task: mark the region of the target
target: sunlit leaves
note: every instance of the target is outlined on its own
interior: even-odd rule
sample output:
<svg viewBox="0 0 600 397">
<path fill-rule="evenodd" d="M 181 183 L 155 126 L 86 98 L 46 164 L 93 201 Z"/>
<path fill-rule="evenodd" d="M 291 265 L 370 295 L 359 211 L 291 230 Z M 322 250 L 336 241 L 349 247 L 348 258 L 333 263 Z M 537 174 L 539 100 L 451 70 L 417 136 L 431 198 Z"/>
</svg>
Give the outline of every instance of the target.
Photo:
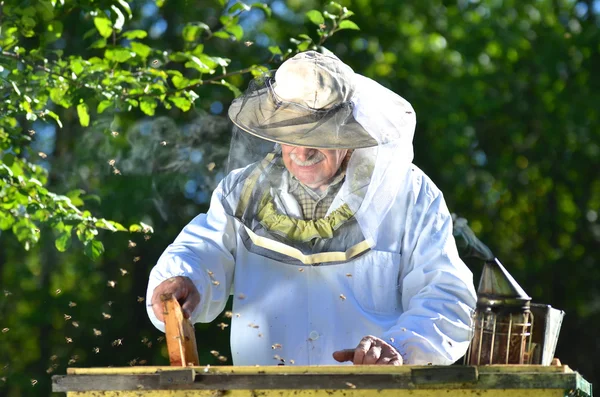
<svg viewBox="0 0 600 397">
<path fill-rule="evenodd" d="M 120 47 L 116 47 L 114 48 L 110 48 L 105 51 L 105 55 L 106 59 L 120 63 L 124 63 L 133 57 L 132 52 L 126 48 Z"/>
<path fill-rule="evenodd" d="M 341 30 L 343 29 L 360 30 L 360 29 L 357 24 L 349 20 L 344 20 L 339 23 L 339 29 Z"/>
<path fill-rule="evenodd" d="M 102 242 L 98 240 L 93 240 L 89 239 L 85 244 L 84 253 L 89 257 L 94 260 L 98 260 L 104 251 L 104 246 Z"/>
<path fill-rule="evenodd" d="M 147 37 L 147 32 L 144 30 L 133 30 L 122 33 L 122 37 L 123 37 L 129 40 L 138 39 L 143 39 Z"/>
<path fill-rule="evenodd" d="M 90 120 L 89 112 L 88 111 L 88 107 L 86 103 L 81 103 L 77 105 L 77 112 L 81 126 L 85 127 L 89 126 Z"/>
<path fill-rule="evenodd" d="M 325 24 L 325 20 L 322 13 L 320 11 L 316 10 L 311 10 L 306 13 L 306 17 L 314 24 L 319 25 Z"/>
<path fill-rule="evenodd" d="M 113 31 L 113 27 L 112 23 L 109 18 L 103 17 L 95 17 L 94 20 L 94 24 L 96 27 L 99 33 L 102 37 L 106 38 L 110 37 Z"/>
</svg>

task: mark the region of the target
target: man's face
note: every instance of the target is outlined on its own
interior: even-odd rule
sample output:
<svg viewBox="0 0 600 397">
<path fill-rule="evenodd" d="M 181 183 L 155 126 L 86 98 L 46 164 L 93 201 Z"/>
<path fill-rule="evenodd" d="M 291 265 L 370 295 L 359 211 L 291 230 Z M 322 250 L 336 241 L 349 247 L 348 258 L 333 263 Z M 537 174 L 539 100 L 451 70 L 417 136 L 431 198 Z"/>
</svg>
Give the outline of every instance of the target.
<svg viewBox="0 0 600 397">
<path fill-rule="evenodd" d="M 308 148 L 287 145 L 281 144 L 284 163 L 289 172 L 293 174 L 299 181 L 313 189 L 320 189 L 324 190 L 337 172 L 348 151 L 347 149 L 332 150 Z"/>
</svg>

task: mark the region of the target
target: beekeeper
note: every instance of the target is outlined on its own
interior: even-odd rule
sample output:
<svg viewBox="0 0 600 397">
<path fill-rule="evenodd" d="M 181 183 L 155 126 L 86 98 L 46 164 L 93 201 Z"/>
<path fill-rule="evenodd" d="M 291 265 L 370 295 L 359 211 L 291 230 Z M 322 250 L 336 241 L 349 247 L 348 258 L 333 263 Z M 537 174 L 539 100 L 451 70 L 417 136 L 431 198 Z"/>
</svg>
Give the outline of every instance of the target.
<svg viewBox="0 0 600 397">
<path fill-rule="evenodd" d="M 232 103 L 228 114 L 235 125 L 229 161 L 230 172 L 214 191 L 208 212 L 193 219 L 160 258 L 150 275 L 147 296 L 149 317 L 157 328 L 164 330 L 160 294 L 174 293 L 192 322 L 212 322 L 223 312 L 230 293 L 234 295 L 231 323 L 231 350 L 234 365 L 273 365 L 283 363 L 314 365 L 346 363 L 363 364 L 452 364 L 466 352 L 470 338 L 471 315 L 476 299 L 471 273 L 459 257 L 452 234 L 452 219 L 439 188 L 413 164 L 412 140 L 417 119 L 410 103 L 372 80 L 358 74 L 334 56 L 311 51 L 298 54 L 283 63 L 273 76 L 254 80 L 246 93 Z"/>
</svg>

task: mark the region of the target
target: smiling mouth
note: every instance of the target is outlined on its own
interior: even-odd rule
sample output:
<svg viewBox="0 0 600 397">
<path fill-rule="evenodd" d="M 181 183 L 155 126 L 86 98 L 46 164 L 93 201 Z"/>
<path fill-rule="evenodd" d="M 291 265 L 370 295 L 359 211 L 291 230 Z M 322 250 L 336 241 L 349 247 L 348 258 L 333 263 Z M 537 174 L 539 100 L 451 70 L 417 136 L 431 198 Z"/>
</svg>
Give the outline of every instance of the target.
<svg viewBox="0 0 600 397">
<path fill-rule="evenodd" d="M 304 161 L 299 160 L 297 157 L 294 153 L 290 154 L 290 158 L 293 162 L 296 165 L 300 167 L 310 167 L 315 165 L 319 163 L 325 159 L 325 155 L 320 152 L 316 152 L 313 156 Z"/>
</svg>

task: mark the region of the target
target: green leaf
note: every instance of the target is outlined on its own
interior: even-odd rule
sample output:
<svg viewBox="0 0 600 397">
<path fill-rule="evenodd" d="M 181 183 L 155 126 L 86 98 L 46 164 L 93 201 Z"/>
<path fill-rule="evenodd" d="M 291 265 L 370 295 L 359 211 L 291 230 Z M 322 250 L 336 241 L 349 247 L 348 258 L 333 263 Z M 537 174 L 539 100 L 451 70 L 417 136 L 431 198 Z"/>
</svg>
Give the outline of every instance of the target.
<svg viewBox="0 0 600 397">
<path fill-rule="evenodd" d="M 125 21 L 125 17 L 121 10 L 117 7 L 115 5 L 111 5 L 111 8 L 116 15 L 116 19 L 113 27 L 118 31 L 121 31 L 124 25 Z"/>
<path fill-rule="evenodd" d="M 105 51 L 105 55 L 106 59 L 121 63 L 125 62 L 133 57 L 130 50 L 122 47 L 117 47 L 115 48 L 108 49 Z"/>
<path fill-rule="evenodd" d="M 103 100 L 98 104 L 97 109 L 97 113 L 100 114 L 102 113 L 109 107 L 113 104 L 113 102 L 109 100 Z"/>
<path fill-rule="evenodd" d="M 85 248 L 84 250 L 85 254 L 93 260 L 97 260 L 103 254 L 104 250 L 104 246 L 103 246 L 102 242 L 101 242 L 97 240 L 90 240 L 85 244 Z"/>
<path fill-rule="evenodd" d="M 272 11 L 268 5 L 261 3 L 254 3 L 250 6 L 253 8 L 259 8 L 263 10 L 267 17 L 271 17 L 272 13 Z"/>
<path fill-rule="evenodd" d="M 137 42 L 130 42 L 133 51 L 142 58 L 145 59 L 150 55 L 151 51 L 151 47 L 148 46 L 144 44 Z"/>
<path fill-rule="evenodd" d="M 325 21 L 323 16 L 321 12 L 317 10 L 311 10 L 306 13 L 306 17 L 313 23 L 317 25 L 323 25 Z"/>
<path fill-rule="evenodd" d="M 242 11 L 243 12 L 248 11 L 252 8 L 251 7 L 244 3 L 240 1 L 238 1 L 229 9 L 229 13 L 232 14 L 238 11 Z"/>
<path fill-rule="evenodd" d="M 133 30 L 122 33 L 122 37 L 123 37 L 129 40 L 138 39 L 142 39 L 146 37 L 147 37 L 147 32 L 143 30 Z"/>
<path fill-rule="evenodd" d="M 190 109 L 192 104 L 190 100 L 184 97 L 171 97 L 167 99 L 170 101 L 177 107 L 183 111 L 186 112 Z"/>
<path fill-rule="evenodd" d="M 213 34 L 214 38 L 215 37 L 223 39 L 228 39 L 230 38 L 230 34 L 224 31 L 218 31 Z"/>
<path fill-rule="evenodd" d="M 236 39 L 236 40 L 240 41 L 243 37 L 244 32 L 242 27 L 239 25 L 231 25 L 233 26 L 229 26 L 226 30 L 233 35 Z"/>
<path fill-rule="evenodd" d="M 105 38 L 102 38 L 97 40 L 88 47 L 91 48 L 97 48 L 102 49 L 100 48 L 105 48 L 107 44 L 107 42 Z"/>
<path fill-rule="evenodd" d="M 155 114 L 155 110 L 157 106 L 157 103 L 155 99 L 147 97 L 145 97 L 140 100 L 140 109 L 146 114 L 150 116 L 152 116 Z"/>
<path fill-rule="evenodd" d="M 45 111 L 44 109 L 44 114 L 54 119 L 59 127 L 62 128 L 63 126 L 63 125 L 58 115 L 54 112 L 46 109 Z"/>
<path fill-rule="evenodd" d="M 224 80 L 221 80 L 221 84 L 226 87 L 231 91 L 233 92 L 233 93 L 236 98 L 242 95 L 242 92 L 235 86 L 228 82 Z"/>
<path fill-rule="evenodd" d="M 353 22 L 348 20 L 343 20 L 345 21 L 341 21 L 338 27 L 339 30 L 346 29 L 356 30 L 360 30 L 360 29 L 357 24 Z"/>
<path fill-rule="evenodd" d="M 172 77 L 173 86 L 174 85 L 176 89 L 181 89 L 189 85 L 189 80 L 181 76 L 176 75 Z"/>
<path fill-rule="evenodd" d="M 64 232 L 60 234 L 58 238 L 55 241 L 55 246 L 59 252 L 65 252 L 71 245 L 72 240 L 70 231 L 66 232 Z"/>
<path fill-rule="evenodd" d="M 276 55 L 282 55 L 282 53 L 281 49 L 277 46 L 269 46 L 268 49 L 271 53 L 271 54 Z"/>
<path fill-rule="evenodd" d="M 15 222 L 15 218 L 9 213 L 8 212 L 0 211 L 0 230 L 8 230 L 12 227 Z"/>
<path fill-rule="evenodd" d="M 131 233 L 140 232 L 143 230 L 142 226 L 137 224 L 132 224 L 131 226 L 130 224 L 129 230 Z"/>
<path fill-rule="evenodd" d="M 85 127 L 89 126 L 90 118 L 88 111 L 88 107 L 86 103 L 81 103 L 77 105 L 77 112 L 81 126 Z"/>
<path fill-rule="evenodd" d="M 188 42 L 192 42 L 196 41 L 201 32 L 201 30 L 199 26 L 192 24 L 188 24 L 183 28 L 182 35 L 183 39 Z"/>
<path fill-rule="evenodd" d="M 307 50 L 312 43 L 311 41 L 304 41 L 297 45 L 297 47 L 298 51 L 302 52 Z"/>
<path fill-rule="evenodd" d="M 112 27 L 112 23 L 109 18 L 103 17 L 95 17 L 94 20 L 94 24 L 102 37 L 107 38 L 111 35 L 113 30 Z"/>
<path fill-rule="evenodd" d="M 123 0 L 117 0 L 117 2 L 127 13 L 130 20 L 132 17 L 132 12 L 130 6 L 127 1 Z"/>
</svg>

